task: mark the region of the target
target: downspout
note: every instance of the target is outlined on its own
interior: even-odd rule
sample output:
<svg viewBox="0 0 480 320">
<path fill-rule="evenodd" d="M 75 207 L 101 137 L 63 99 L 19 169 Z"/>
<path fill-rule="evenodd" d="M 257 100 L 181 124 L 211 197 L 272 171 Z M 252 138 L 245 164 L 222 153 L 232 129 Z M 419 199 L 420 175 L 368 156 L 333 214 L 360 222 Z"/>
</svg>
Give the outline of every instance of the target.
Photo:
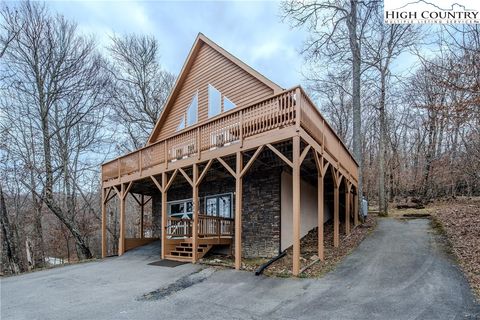
<svg viewBox="0 0 480 320">
<path fill-rule="evenodd" d="M 268 267 L 273 263 L 279 259 L 285 256 L 286 254 L 286 250 L 280 253 L 280 254 L 263 264 L 255 271 L 255 275 L 258 276 L 262 274 L 264 270 Z"/>
</svg>

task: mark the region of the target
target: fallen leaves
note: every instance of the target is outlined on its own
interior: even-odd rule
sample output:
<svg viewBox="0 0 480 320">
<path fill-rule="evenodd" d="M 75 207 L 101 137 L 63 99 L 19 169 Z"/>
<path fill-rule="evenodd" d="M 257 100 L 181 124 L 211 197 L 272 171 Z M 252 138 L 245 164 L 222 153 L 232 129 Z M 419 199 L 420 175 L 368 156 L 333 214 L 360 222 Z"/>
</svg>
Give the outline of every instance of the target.
<svg viewBox="0 0 480 320">
<path fill-rule="evenodd" d="M 352 227 L 351 233 L 347 236 L 344 230 L 346 225 L 342 224 L 340 227 L 340 244 L 338 248 L 333 248 L 333 223 L 325 223 L 324 232 L 324 251 L 325 257 L 324 261 L 320 261 L 312 265 L 299 275 L 302 277 L 318 277 L 333 269 L 339 262 L 355 248 L 356 248 L 369 232 L 373 230 L 376 225 L 377 216 L 370 214 L 366 222 L 354 228 Z M 301 255 L 300 260 L 301 264 L 300 269 L 304 268 L 309 265 L 318 258 L 317 235 L 318 237 L 317 229 L 313 229 L 301 240 Z M 292 262 L 293 252 L 291 247 L 287 249 L 287 255 L 283 258 L 273 263 L 269 268 L 265 270 L 265 275 L 284 277 L 292 276 Z"/>
<path fill-rule="evenodd" d="M 476 199 L 472 199 L 438 204 L 432 213 L 442 225 L 447 237 L 451 243 L 453 253 L 457 258 L 462 269 L 466 275 L 470 284 L 479 299 L 480 297 L 480 200 Z"/>
</svg>

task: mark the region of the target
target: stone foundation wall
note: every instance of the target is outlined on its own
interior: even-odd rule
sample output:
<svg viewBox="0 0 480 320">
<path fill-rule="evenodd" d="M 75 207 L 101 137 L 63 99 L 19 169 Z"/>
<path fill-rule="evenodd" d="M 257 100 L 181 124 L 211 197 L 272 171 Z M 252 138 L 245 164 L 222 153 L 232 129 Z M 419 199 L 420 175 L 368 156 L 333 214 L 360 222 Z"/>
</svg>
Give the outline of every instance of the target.
<svg viewBox="0 0 480 320">
<path fill-rule="evenodd" d="M 280 245 L 280 212 L 281 169 L 265 170 L 251 171 L 244 177 L 243 184 L 242 242 L 242 254 L 244 258 L 263 257 L 271 257 L 275 256 L 279 253 Z M 201 183 L 199 191 L 200 203 L 200 212 L 203 213 L 205 208 L 205 196 L 226 193 L 233 193 L 233 209 L 234 211 L 235 187 L 235 180 L 231 177 L 226 177 L 221 179 L 212 177 L 208 177 Z M 174 182 L 168 193 L 168 201 L 187 199 L 192 198 L 192 188 L 188 183 L 179 180 Z M 161 195 L 152 198 L 153 222 L 156 230 L 155 235 L 159 237 L 161 228 Z"/>
<path fill-rule="evenodd" d="M 244 179 L 243 195 L 242 232 L 243 255 L 245 258 L 262 257 L 273 257 L 279 254 L 280 246 L 280 229 L 281 203 L 280 199 L 281 181 L 281 169 L 253 171 L 246 175 Z"/>
</svg>

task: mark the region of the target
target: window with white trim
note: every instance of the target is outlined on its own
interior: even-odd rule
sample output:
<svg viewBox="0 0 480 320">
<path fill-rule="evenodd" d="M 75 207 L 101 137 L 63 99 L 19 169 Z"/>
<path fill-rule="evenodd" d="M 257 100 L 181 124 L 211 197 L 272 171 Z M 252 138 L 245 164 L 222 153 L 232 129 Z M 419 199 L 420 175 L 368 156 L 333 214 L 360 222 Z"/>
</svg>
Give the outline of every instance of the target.
<svg viewBox="0 0 480 320">
<path fill-rule="evenodd" d="M 177 131 L 180 131 L 184 129 L 188 126 L 190 126 L 197 123 L 198 119 L 198 92 L 193 96 L 189 106 L 186 111 L 185 114 L 183 114 L 179 124 L 177 127 Z"/>
<path fill-rule="evenodd" d="M 183 199 L 185 200 L 172 201 L 167 203 L 167 208 L 168 216 L 180 218 L 190 218 L 192 217 L 193 207 L 193 203 L 192 199 Z"/>
<path fill-rule="evenodd" d="M 198 119 L 198 91 L 193 97 L 191 102 L 187 110 L 186 117 L 186 125 L 189 126 L 197 123 Z"/>
<path fill-rule="evenodd" d="M 224 96 L 223 100 L 224 104 L 224 111 L 228 111 L 235 108 L 237 106 L 234 103 L 225 96 Z"/>
<path fill-rule="evenodd" d="M 185 116 L 183 115 L 179 124 L 177 128 L 177 131 L 183 130 L 185 127 Z"/>
<path fill-rule="evenodd" d="M 208 117 L 213 117 L 221 113 L 222 112 L 221 99 L 221 93 L 216 88 L 209 84 L 208 87 Z"/>
<path fill-rule="evenodd" d="M 205 211 L 206 215 L 215 216 L 226 218 L 233 218 L 232 193 L 228 193 L 224 194 L 209 196 L 205 197 Z"/>
</svg>

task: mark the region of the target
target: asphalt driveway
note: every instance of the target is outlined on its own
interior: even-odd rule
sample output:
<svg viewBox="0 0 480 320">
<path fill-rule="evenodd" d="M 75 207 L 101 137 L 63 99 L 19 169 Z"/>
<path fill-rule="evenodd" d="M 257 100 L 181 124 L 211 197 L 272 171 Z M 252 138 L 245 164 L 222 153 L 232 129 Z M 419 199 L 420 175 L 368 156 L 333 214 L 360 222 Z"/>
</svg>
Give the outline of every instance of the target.
<svg viewBox="0 0 480 320">
<path fill-rule="evenodd" d="M 378 228 L 350 255 L 332 272 L 320 279 L 275 279 L 264 277 L 256 277 L 251 273 L 228 270 L 219 270 L 188 264 L 172 268 L 146 265 L 158 259 L 158 243 L 128 253 L 121 257 L 38 272 L 7 278 L 1 280 L 1 319 L 225 319 L 480 319 L 480 305 L 475 302 L 465 279 L 453 260 L 445 251 L 439 238 L 432 230 L 428 220 L 419 219 L 403 221 L 392 219 L 381 219 Z"/>
</svg>

